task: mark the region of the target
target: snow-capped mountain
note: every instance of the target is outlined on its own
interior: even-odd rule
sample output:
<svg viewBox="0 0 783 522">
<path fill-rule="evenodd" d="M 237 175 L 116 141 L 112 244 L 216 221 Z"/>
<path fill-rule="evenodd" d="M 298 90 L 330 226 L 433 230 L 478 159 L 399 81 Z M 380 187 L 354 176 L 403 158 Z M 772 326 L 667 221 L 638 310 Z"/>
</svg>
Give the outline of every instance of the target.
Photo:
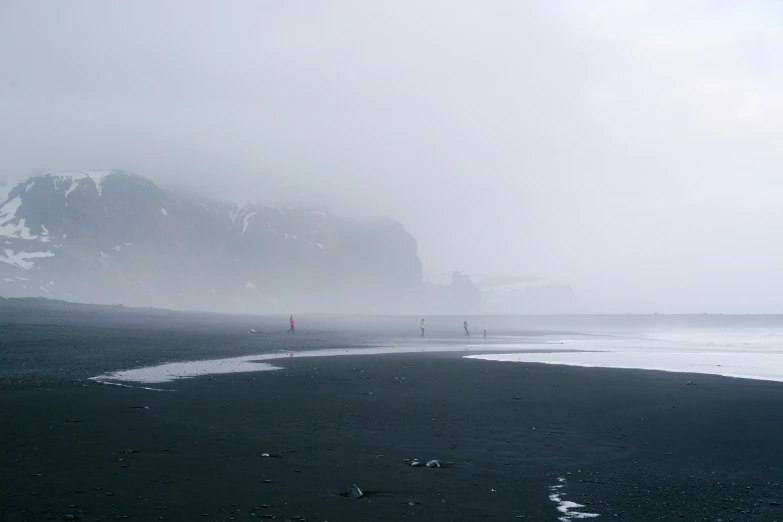
<svg viewBox="0 0 783 522">
<path fill-rule="evenodd" d="M 116 170 L 46 174 L 34 177 L 12 187 L 6 196 L 0 196 L 0 296 L 43 296 L 75 301 L 237 312 L 278 313 L 313 311 L 392 311 L 411 291 L 422 287 L 422 273 L 415 240 L 397 223 L 389 220 L 366 222 L 342 219 L 320 209 L 255 203 L 240 207 L 163 189 L 150 180 L 129 172 Z"/>
</svg>

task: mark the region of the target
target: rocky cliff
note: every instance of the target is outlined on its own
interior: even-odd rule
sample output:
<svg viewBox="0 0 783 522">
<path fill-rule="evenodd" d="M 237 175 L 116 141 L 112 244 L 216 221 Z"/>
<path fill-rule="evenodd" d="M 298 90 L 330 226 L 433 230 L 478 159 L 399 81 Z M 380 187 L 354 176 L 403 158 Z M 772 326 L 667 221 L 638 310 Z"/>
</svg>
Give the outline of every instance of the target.
<svg viewBox="0 0 783 522">
<path fill-rule="evenodd" d="M 9 189 L 6 197 L 0 197 L 0 295 L 8 297 L 42 296 L 75 301 L 247 313 L 356 312 L 401 313 L 412 292 L 422 288 L 422 272 L 415 239 L 398 223 L 390 220 L 360 221 L 340 218 L 323 209 L 255 203 L 240 207 L 161 188 L 147 178 L 123 171 L 56 173 L 33 177 Z"/>
</svg>

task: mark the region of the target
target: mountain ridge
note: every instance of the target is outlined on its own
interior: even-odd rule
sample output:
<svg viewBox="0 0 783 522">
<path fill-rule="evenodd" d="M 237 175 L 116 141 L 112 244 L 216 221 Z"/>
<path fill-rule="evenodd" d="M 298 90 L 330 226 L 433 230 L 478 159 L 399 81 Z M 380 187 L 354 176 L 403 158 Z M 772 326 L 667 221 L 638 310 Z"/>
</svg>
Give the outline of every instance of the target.
<svg viewBox="0 0 783 522">
<path fill-rule="evenodd" d="M 58 172 L 38 175 L 14 185 L 0 201 L 0 295 L 15 297 L 34 295 L 78 301 L 189 309 L 196 307 L 211 311 L 281 313 L 289 310 L 354 312 L 361 311 L 398 312 L 407 292 L 423 286 L 417 243 L 402 225 L 390 219 L 358 220 L 338 217 L 322 208 L 256 202 L 240 206 L 161 187 L 148 178 L 123 170 Z"/>
</svg>

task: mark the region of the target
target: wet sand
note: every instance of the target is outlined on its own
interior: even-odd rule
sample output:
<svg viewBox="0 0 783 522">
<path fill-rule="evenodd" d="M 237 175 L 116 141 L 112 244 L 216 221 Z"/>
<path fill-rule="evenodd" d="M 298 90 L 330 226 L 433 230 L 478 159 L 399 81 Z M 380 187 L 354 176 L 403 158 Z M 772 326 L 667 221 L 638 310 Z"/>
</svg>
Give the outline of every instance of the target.
<svg viewBox="0 0 783 522">
<path fill-rule="evenodd" d="M 783 384 L 687 374 L 505 363 L 464 359 L 457 354 L 374 355 L 308 359 L 302 356 L 274 361 L 284 370 L 193 378 L 155 386 L 176 391 L 158 392 L 94 384 L 83 377 L 93 371 L 127 366 L 131 341 L 111 353 L 112 340 L 141 338 L 148 333 L 120 334 L 112 326 L 93 331 L 102 340 L 73 363 L 67 336 L 84 336 L 79 326 L 66 334 L 52 329 L 42 348 L 25 348 L 41 360 L 47 378 L 5 380 L 0 391 L 0 521 L 61 519 L 70 514 L 77 520 L 255 520 L 273 517 L 277 520 L 555 520 L 564 515 L 550 496 L 586 505 L 578 511 L 631 520 L 783 520 Z M 173 330 L 156 349 L 138 348 L 140 360 L 173 360 L 194 340 Z M 290 341 L 281 336 L 275 343 L 300 342 L 320 346 L 348 342 L 350 337 L 320 336 L 318 341 Z M 2 345 L 6 361 L 35 363 L 34 355 L 11 359 L 6 351 L 20 347 L 6 340 Z M 234 356 L 258 347 L 225 341 L 223 348 Z M 339 495 L 355 483 L 368 495 L 359 501 Z M 411 467 L 402 461 L 439 459 L 442 468 Z M 192 334 L 211 340 L 233 335 L 227 331 Z M 57 353 L 57 334 L 64 351 Z"/>
</svg>

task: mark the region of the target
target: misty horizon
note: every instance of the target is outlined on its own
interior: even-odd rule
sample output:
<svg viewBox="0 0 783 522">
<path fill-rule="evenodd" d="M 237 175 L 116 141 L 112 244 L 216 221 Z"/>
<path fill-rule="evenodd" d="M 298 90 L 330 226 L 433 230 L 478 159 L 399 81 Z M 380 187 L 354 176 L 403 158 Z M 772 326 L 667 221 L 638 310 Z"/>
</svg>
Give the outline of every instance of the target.
<svg viewBox="0 0 783 522">
<path fill-rule="evenodd" d="M 60 4 L 14 1 L 0 3 L 0 138 L 6 146 L 0 161 L 0 181 L 10 186 L 37 173 L 112 168 L 131 170 L 160 184 L 224 201 L 296 202 L 324 206 L 342 217 L 388 217 L 400 222 L 415 238 L 425 277 L 436 278 L 453 273 L 539 277 L 572 287 L 579 299 L 602 311 L 773 313 L 783 311 L 783 247 L 774 234 L 783 223 L 783 155 L 778 146 L 783 130 L 783 5 L 762 0 L 741 4 L 707 1 L 684 4 L 672 2 L 489 2 L 365 3 L 352 1 L 264 3 L 237 0 L 221 6 L 208 2 L 103 2 L 82 0 Z"/>
</svg>

